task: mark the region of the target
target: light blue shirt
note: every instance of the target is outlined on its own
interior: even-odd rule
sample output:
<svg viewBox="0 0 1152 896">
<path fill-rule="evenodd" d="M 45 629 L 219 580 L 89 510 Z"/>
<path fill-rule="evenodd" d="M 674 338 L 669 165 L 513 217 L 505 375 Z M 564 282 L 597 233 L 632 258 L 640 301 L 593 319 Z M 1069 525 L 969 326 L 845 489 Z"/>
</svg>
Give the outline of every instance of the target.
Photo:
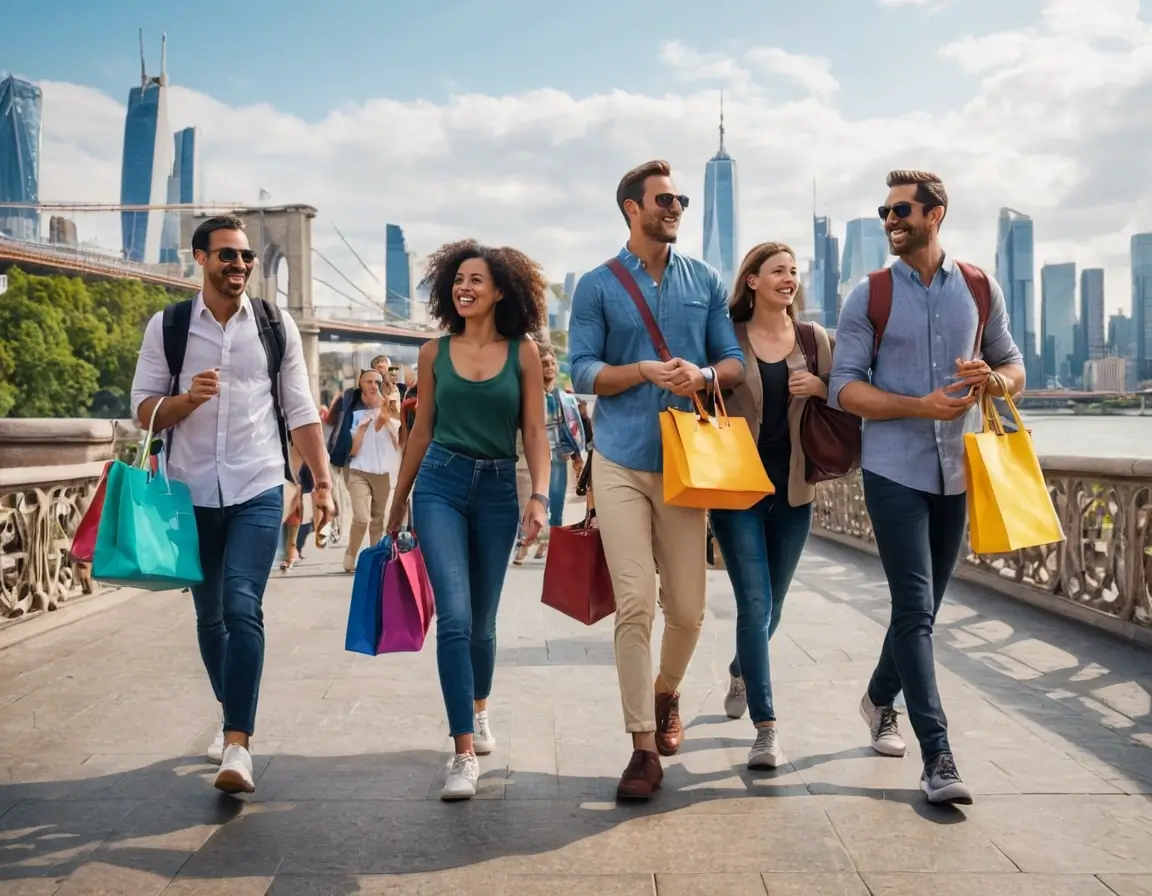
<svg viewBox="0 0 1152 896">
<path fill-rule="evenodd" d="M 887 393 L 920 398 L 954 382 L 956 359 L 972 360 L 979 321 L 977 307 L 961 271 L 949 256 L 927 287 L 916 272 L 900 259 L 892 263 L 893 293 L 891 312 L 878 351 L 873 359 L 874 329 L 868 318 L 869 283 L 866 277 L 854 287 L 845 300 L 838 323 L 828 403 L 838 409 L 840 392 L 849 382 L 868 382 Z M 979 407 L 974 407 L 966 416 L 952 422 L 909 418 L 863 421 L 862 468 L 913 489 L 932 494 L 958 495 L 965 492 L 963 435 L 980 429 Z M 1022 356 L 1011 335 L 1004 297 L 1000 286 L 990 275 L 991 306 L 982 341 L 982 357 L 992 367 L 1023 363 Z"/>
<path fill-rule="evenodd" d="M 617 256 L 634 277 L 673 355 L 703 368 L 727 359 L 744 360 L 727 309 L 728 292 L 717 270 L 704 262 L 687 256 L 670 247 L 670 257 L 660 285 L 656 285 L 638 257 L 625 248 Z M 596 377 L 605 366 L 622 366 L 648 360 L 661 360 L 633 300 L 606 265 L 601 265 L 581 277 L 572 300 L 569 334 L 570 373 L 576 393 L 593 394 Z M 646 472 L 659 472 L 663 469 L 659 413 L 667 407 L 690 408 L 692 401 L 645 382 L 616 395 L 596 397 L 593 422 L 597 452 L 612 462 L 629 469 Z"/>
</svg>

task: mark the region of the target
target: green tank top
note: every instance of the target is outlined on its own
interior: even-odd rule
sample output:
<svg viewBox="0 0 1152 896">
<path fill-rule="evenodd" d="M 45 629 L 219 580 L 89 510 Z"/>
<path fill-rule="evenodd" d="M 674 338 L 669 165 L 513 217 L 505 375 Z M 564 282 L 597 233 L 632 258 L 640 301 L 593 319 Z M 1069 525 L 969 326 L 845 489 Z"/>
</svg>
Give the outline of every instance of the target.
<svg viewBox="0 0 1152 896">
<path fill-rule="evenodd" d="M 440 337 L 433 368 L 435 380 L 435 407 L 434 440 L 449 450 L 477 459 L 493 459 L 512 458 L 516 457 L 516 437 L 521 423 L 521 393 L 519 351 L 520 340 L 509 340 L 507 359 L 501 370 L 492 378 L 481 381 L 468 380 L 457 373 L 452 362 L 449 349 L 450 336 Z"/>
</svg>

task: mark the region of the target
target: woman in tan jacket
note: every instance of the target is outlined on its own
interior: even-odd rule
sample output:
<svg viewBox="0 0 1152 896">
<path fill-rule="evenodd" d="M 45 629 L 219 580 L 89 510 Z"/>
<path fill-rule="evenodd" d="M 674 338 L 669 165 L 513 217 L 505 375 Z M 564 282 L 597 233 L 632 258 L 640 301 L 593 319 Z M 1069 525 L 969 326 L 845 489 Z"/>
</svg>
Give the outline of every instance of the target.
<svg viewBox="0 0 1152 896">
<path fill-rule="evenodd" d="M 711 525 L 733 586 L 737 607 L 737 650 L 730 668 L 731 682 L 724 706 L 729 717 L 740 718 L 748 708 L 757 734 L 747 762 L 749 768 L 775 768 L 784 761 L 777 734 L 769 667 L 769 639 L 779 623 L 783 601 L 798 564 L 811 524 L 815 488 L 806 482 L 806 460 L 800 444 L 799 427 L 805 402 L 827 399 L 827 375 L 831 368 L 831 342 L 822 327 L 797 321 L 802 299 L 794 251 L 781 243 L 763 243 L 753 248 L 742 262 L 730 302 L 730 314 L 745 357 L 746 379 L 727 399 L 728 414 L 746 418 L 765 469 L 777 491 L 746 511 L 711 511 Z M 814 326 L 819 376 L 809 372 L 798 331 L 800 326 Z"/>
</svg>

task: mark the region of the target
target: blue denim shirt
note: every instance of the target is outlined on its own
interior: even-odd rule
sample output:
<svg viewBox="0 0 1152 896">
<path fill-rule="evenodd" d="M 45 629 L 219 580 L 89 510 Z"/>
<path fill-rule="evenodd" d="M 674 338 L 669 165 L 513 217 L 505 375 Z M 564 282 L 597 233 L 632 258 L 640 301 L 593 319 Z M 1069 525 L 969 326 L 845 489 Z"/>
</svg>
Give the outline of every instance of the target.
<svg viewBox="0 0 1152 896">
<path fill-rule="evenodd" d="M 658 288 L 640 260 L 625 247 L 617 256 L 634 277 L 663 334 L 672 355 L 702 367 L 730 358 L 744 360 L 727 311 L 727 290 L 715 268 L 671 249 L 668 264 Z M 606 265 L 601 265 L 581 277 L 572 300 L 569 334 L 570 373 L 576 393 L 593 394 L 596 377 L 605 366 L 622 366 L 659 357 L 640 314 L 629 295 Z M 667 407 L 691 408 L 691 401 L 644 382 L 617 395 L 596 397 L 594 413 L 595 449 L 613 463 L 639 472 L 661 472 L 662 452 L 658 414 Z"/>
<path fill-rule="evenodd" d="M 946 256 L 942 267 L 927 287 L 916 272 L 900 259 L 892 264 L 893 296 L 891 312 L 879 349 L 873 359 L 874 330 L 868 318 L 869 286 L 867 277 L 855 286 L 845 300 L 838 323 L 828 403 L 838 409 L 841 390 L 850 382 L 867 382 L 888 393 L 919 398 L 954 382 L 956 359 L 972 360 L 978 325 L 978 310 L 956 261 Z M 966 416 L 952 422 L 912 418 L 863 422 L 862 468 L 908 487 L 932 494 L 958 495 L 965 492 L 963 434 L 979 430 L 981 422 L 976 406 Z M 982 357 L 992 367 L 1023 363 L 1022 356 L 1011 335 L 1004 297 L 1000 285 L 989 275 L 992 302 L 982 341 Z"/>
</svg>

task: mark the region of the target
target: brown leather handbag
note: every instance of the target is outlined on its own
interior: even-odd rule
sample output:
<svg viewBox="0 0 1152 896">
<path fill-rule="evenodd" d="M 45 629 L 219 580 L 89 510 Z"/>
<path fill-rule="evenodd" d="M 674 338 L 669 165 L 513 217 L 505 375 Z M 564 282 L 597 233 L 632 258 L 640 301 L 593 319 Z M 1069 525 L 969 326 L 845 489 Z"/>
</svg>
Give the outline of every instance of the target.
<svg viewBox="0 0 1152 896">
<path fill-rule="evenodd" d="M 806 460 L 806 481 L 811 484 L 844 477 L 860 464 L 862 442 L 860 417 L 832 408 L 823 400 L 808 398 L 803 409 L 799 428 L 801 444 Z M 809 371 L 818 376 L 818 347 L 814 323 L 809 322 L 797 322 L 797 334 Z"/>
</svg>

